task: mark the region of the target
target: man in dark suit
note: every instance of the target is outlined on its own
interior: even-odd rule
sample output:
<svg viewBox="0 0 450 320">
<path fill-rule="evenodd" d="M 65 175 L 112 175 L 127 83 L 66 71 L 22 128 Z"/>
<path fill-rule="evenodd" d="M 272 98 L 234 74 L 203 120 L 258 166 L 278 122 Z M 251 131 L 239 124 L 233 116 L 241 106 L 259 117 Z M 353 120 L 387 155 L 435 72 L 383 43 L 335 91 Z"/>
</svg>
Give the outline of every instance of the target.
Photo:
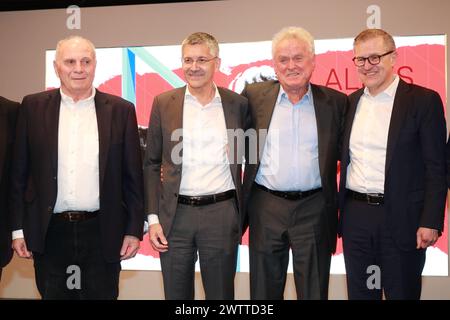
<svg viewBox="0 0 450 320">
<path fill-rule="evenodd" d="M 137 124 L 134 106 L 121 98 L 100 92 L 93 87 L 96 63 L 95 48 L 90 41 L 78 36 L 73 36 L 60 41 L 57 46 L 54 66 L 61 83 L 61 88 L 27 96 L 23 99 L 18 118 L 11 187 L 13 247 L 18 255 L 25 258 L 33 257 L 38 290 L 44 299 L 117 299 L 120 261 L 135 256 L 142 238 L 144 225 L 142 163 L 140 151 Z"/>
<path fill-rule="evenodd" d="M 337 191 L 336 172 L 339 153 L 338 149 L 347 101 L 345 94 L 322 86 L 311 84 L 310 79 L 315 66 L 314 40 L 310 33 L 299 27 L 290 27 L 282 30 L 274 36 L 272 43 L 273 64 L 278 80 L 247 85 L 242 94 L 248 98 L 252 121 L 257 134 L 257 145 L 263 147 L 257 151 L 257 162 L 248 156 L 245 168 L 244 189 L 248 201 L 250 261 L 250 290 L 252 299 L 283 299 L 289 256 L 289 249 L 292 249 L 294 277 L 298 299 L 327 299 L 331 256 L 335 250 L 337 233 Z M 250 143 L 249 153 L 254 149 Z"/>
<path fill-rule="evenodd" d="M 443 228 L 445 200 L 447 191 L 446 184 L 445 151 L 446 129 L 442 102 L 437 92 L 415 85 L 404 82 L 393 72 L 397 54 L 393 37 L 381 29 L 369 29 L 360 33 L 354 40 L 354 60 L 360 79 L 365 87 L 350 95 L 350 104 L 344 133 L 340 188 L 340 223 L 347 276 L 348 299 L 382 299 L 383 289 L 386 299 L 419 299 L 421 292 L 421 275 L 425 261 L 426 248 L 436 242 Z"/>
<path fill-rule="evenodd" d="M 194 266 L 199 254 L 200 267 L 206 299 L 233 299 L 238 244 L 240 240 L 243 202 L 241 180 L 241 165 L 244 153 L 243 130 L 247 116 L 247 99 L 227 89 L 218 87 L 213 83 L 213 75 L 220 67 L 219 48 L 216 38 L 206 33 L 199 32 L 190 35 L 182 42 L 182 67 L 188 86 L 172 90 L 155 97 L 152 108 L 148 131 L 146 154 L 144 164 L 146 195 L 146 211 L 149 215 L 149 232 L 151 245 L 160 255 L 166 299 L 194 299 Z"/>
<path fill-rule="evenodd" d="M 9 219 L 8 215 L 9 211 L 9 199 L 8 195 L 10 186 L 10 179 L 12 152 L 13 141 L 14 143 L 16 121 L 19 104 L 2 97 L 0 97 L 0 280 L 2 273 L 2 268 L 6 266 L 12 258 L 11 239 L 11 234 L 9 226 Z"/>
</svg>

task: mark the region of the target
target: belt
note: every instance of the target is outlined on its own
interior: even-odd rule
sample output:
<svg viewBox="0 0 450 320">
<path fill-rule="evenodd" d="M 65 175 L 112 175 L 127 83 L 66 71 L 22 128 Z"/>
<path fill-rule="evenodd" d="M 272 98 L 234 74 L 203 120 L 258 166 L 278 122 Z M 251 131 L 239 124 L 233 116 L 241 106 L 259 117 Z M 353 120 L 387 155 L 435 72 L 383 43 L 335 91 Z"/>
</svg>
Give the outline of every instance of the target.
<svg viewBox="0 0 450 320">
<path fill-rule="evenodd" d="M 187 205 L 196 206 L 201 206 L 211 204 L 222 201 L 230 199 L 235 197 L 235 190 L 228 190 L 228 191 L 216 194 L 211 195 L 199 196 L 191 196 L 179 195 L 178 198 L 178 203 Z"/>
<path fill-rule="evenodd" d="M 98 209 L 97 211 L 92 212 L 84 211 L 67 211 L 59 213 L 54 214 L 53 217 L 55 219 L 64 221 L 75 222 L 88 220 L 97 217 L 99 213 Z"/>
<path fill-rule="evenodd" d="M 347 189 L 347 194 L 356 200 L 363 201 L 370 205 L 377 205 L 384 204 L 384 195 L 380 193 L 361 193 L 351 190 Z"/>
<path fill-rule="evenodd" d="M 310 196 L 322 190 L 322 188 L 319 188 L 306 191 L 277 191 L 269 189 L 262 185 L 255 183 L 256 187 L 264 191 L 272 194 L 279 197 L 289 200 L 300 200 Z"/>
</svg>

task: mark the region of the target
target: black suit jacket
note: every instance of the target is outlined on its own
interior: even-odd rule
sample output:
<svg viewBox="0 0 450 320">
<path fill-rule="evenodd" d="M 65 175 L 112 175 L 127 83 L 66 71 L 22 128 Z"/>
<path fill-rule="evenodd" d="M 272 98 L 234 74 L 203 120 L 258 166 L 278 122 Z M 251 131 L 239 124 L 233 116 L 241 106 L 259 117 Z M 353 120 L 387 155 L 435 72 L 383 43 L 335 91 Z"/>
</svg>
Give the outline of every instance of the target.
<svg viewBox="0 0 450 320">
<path fill-rule="evenodd" d="M 326 220 L 325 220 L 330 253 L 334 252 L 336 247 L 337 229 L 337 223 L 338 219 L 337 214 L 338 203 L 337 198 L 337 165 L 340 153 L 339 148 L 344 122 L 347 105 L 347 96 L 341 92 L 322 86 L 311 84 L 317 126 L 318 142 L 319 165 L 321 180 L 323 191 L 326 201 Z M 242 95 L 248 98 L 253 128 L 258 132 L 262 129 L 268 130 L 280 88 L 279 81 L 267 81 L 264 82 L 247 85 L 242 93 Z M 258 171 L 262 154 L 262 150 L 258 149 L 257 156 L 257 163 L 250 163 L 246 164 L 244 177 L 244 192 L 246 196 L 245 202 L 248 203 L 249 196 Z M 257 134 L 258 148 L 265 146 L 265 140 L 260 142 L 260 138 L 265 139 L 259 134 Z"/>
<path fill-rule="evenodd" d="M 12 155 L 12 150 L 15 134 L 16 121 L 18 108 L 21 104 L 0 97 L 0 268 L 1 268 L 7 265 L 11 259 L 12 255 L 11 242 L 11 231 L 9 227 L 9 221 L 8 217 L 9 209 L 9 199 L 8 197 L 10 185 L 10 178 Z"/>
<path fill-rule="evenodd" d="M 416 232 L 419 227 L 426 227 L 443 231 L 445 198 L 447 193 L 445 151 L 446 127 L 442 102 L 437 92 L 415 85 L 400 80 L 395 96 L 389 128 L 386 155 L 384 194 L 389 228 L 397 245 L 403 250 L 410 250 L 416 248 Z M 349 95 L 350 105 L 347 116 L 344 136 L 340 183 L 340 198 L 341 218 L 345 213 L 345 203 L 347 166 L 350 162 L 349 149 L 349 143 L 352 125 L 359 99 L 363 93 L 363 88 Z"/>
<path fill-rule="evenodd" d="M 446 147 L 446 152 L 447 170 L 447 186 L 450 190 L 450 139 L 448 139 Z"/>
<path fill-rule="evenodd" d="M 142 166 L 135 110 L 133 105 L 121 98 L 97 91 L 95 97 L 95 106 L 98 126 L 99 148 L 99 179 L 101 244 L 104 256 L 107 261 L 119 261 L 120 251 L 124 235 L 131 235 L 142 239 L 144 222 Z M 28 250 L 44 253 L 45 249 L 45 238 L 50 219 L 52 215 L 57 195 L 58 135 L 59 115 L 61 96 L 58 89 L 26 96 L 23 100 L 18 117 L 11 191 L 12 205 L 11 226 L 13 230 L 23 229 Z"/>
<path fill-rule="evenodd" d="M 186 87 L 181 87 L 162 94 L 154 98 L 148 130 L 146 152 L 144 164 L 146 214 L 157 214 L 166 238 L 170 233 L 176 211 L 183 164 L 174 164 L 171 154 L 174 148 L 182 146 L 179 140 L 171 141 L 171 134 L 177 129 L 182 128 L 184 99 Z M 225 121 L 227 129 L 241 129 L 245 130 L 248 113 L 247 99 L 227 89 L 218 87 L 221 98 Z M 237 206 L 242 223 L 243 220 L 242 165 L 242 160 L 244 156 L 244 141 L 238 141 L 236 136 L 232 137 L 228 136 L 228 141 L 234 141 L 234 159 L 230 159 L 230 169 L 237 195 Z M 163 169 L 163 181 L 161 181 L 161 165 Z"/>
</svg>

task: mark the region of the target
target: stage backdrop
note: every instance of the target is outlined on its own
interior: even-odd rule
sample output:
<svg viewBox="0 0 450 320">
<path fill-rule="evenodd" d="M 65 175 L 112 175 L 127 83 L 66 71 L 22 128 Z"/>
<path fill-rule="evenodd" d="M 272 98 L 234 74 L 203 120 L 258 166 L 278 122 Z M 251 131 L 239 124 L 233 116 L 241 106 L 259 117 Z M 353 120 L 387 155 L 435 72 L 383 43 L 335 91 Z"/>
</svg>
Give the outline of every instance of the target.
<svg viewBox="0 0 450 320">
<path fill-rule="evenodd" d="M 181 48 L 178 44 L 171 46 L 157 46 L 102 48 L 97 49 L 97 69 L 94 84 L 99 90 L 120 96 L 134 103 L 136 107 L 142 148 L 145 149 L 145 129 L 148 125 L 153 98 L 157 95 L 168 90 L 185 85 L 181 68 Z M 431 36 L 395 37 L 398 54 L 396 71 L 403 80 L 434 89 L 439 93 L 444 103 L 444 110 L 446 103 L 446 37 L 442 35 Z M 220 56 L 222 60 L 220 71 L 215 76 L 215 83 L 240 93 L 246 83 L 275 78 L 271 58 L 271 41 L 262 42 L 230 43 L 220 44 Z M 361 87 L 352 60 L 352 39 L 315 40 L 316 52 L 316 67 L 311 82 L 331 87 L 348 94 Z M 448 231 L 446 222 L 444 233 L 435 246 L 428 249 L 424 275 L 448 275 Z M 140 250 L 135 258 L 121 263 L 124 270 L 160 270 L 159 254 L 151 249 L 146 233 Z M 55 75 L 53 68 L 54 50 L 47 50 L 46 55 L 46 72 L 45 87 L 49 89 L 59 87 L 59 81 Z M 248 231 L 239 249 L 238 271 L 248 272 Z M 332 260 L 331 272 L 335 274 L 345 273 L 341 242 L 339 239 L 337 251 Z M 288 271 L 292 272 L 291 258 Z M 197 262 L 196 270 L 200 270 Z"/>
</svg>

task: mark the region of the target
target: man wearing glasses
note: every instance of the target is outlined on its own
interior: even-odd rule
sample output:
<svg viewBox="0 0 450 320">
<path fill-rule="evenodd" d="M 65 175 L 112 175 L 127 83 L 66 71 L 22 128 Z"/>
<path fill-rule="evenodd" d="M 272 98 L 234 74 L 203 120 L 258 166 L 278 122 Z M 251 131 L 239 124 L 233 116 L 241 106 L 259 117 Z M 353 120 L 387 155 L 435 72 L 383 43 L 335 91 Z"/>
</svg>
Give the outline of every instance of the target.
<svg viewBox="0 0 450 320">
<path fill-rule="evenodd" d="M 245 129 L 247 116 L 247 99 L 229 90 L 215 86 L 213 76 L 220 66 L 219 47 L 216 39 L 207 33 L 199 32 L 190 35 L 182 43 L 182 68 L 188 86 L 172 90 L 155 97 L 152 108 L 148 130 L 146 155 L 144 161 L 146 196 L 146 211 L 149 215 L 149 233 L 151 245 L 160 255 L 166 299 L 193 299 L 195 267 L 198 253 L 206 299 L 233 299 L 238 246 L 241 236 L 242 206 L 241 166 L 244 144 L 237 141 L 236 130 Z"/>
<path fill-rule="evenodd" d="M 354 40 L 354 63 L 364 87 L 350 95 L 350 103 L 343 140 L 343 150 L 341 159 L 340 192 L 340 231 L 342 236 L 347 278 L 348 299 L 382 299 L 383 290 L 386 299 L 419 299 L 421 292 L 421 274 L 424 266 L 426 248 L 436 242 L 443 228 L 445 199 L 447 191 L 446 183 L 445 152 L 446 131 L 443 106 L 438 93 L 422 87 L 404 82 L 393 72 L 397 54 L 393 37 L 381 29 L 369 29 L 360 33 Z"/>
</svg>

